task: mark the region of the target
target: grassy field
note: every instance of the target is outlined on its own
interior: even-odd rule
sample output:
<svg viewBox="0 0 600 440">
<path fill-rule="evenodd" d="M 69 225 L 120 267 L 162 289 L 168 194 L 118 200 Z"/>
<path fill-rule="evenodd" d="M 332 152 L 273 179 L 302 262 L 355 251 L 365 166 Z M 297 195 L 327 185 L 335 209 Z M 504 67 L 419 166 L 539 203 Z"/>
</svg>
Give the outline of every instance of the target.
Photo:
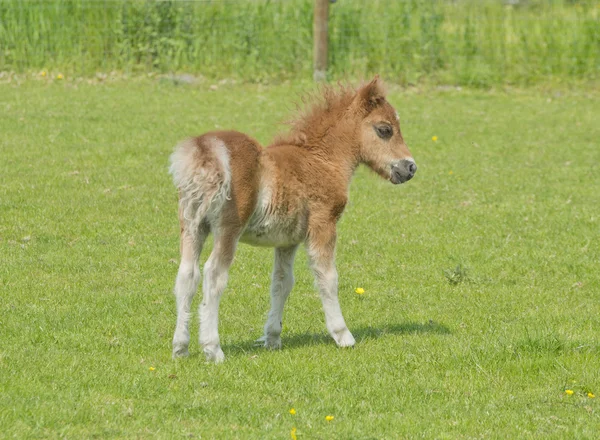
<svg viewBox="0 0 600 440">
<path fill-rule="evenodd" d="M 172 361 L 170 344 L 176 318 L 172 291 L 179 258 L 176 192 L 167 173 L 167 158 L 178 139 L 214 128 L 237 128 L 266 143 L 282 126 L 273 124 L 289 116 L 295 94 L 309 86 L 218 85 L 218 91 L 146 80 L 100 84 L 31 80 L 0 85 L 0 438 L 252 438 L 345 439 L 438 438 L 596 438 L 600 427 L 599 262 L 600 193 L 598 92 L 407 90 L 391 87 L 390 99 L 401 115 L 404 134 L 420 168 L 414 180 L 396 187 L 360 167 L 351 186 L 351 202 L 339 226 L 338 264 L 342 309 L 358 343 L 354 349 L 340 349 L 327 337 L 320 304 L 302 251 L 295 268 L 297 283 L 286 308 L 282 351 L 270 352 L 253 346 L 266 319 L 272 251 L 240 245 L 221 307 L 221 339 L 227 359 L 222 365 L 206 364 L 198 349 L 195 319 L 190 358 Z"/>
<path fill-rule="evenodd" d="M 0 71 L 26 72 L 45 69 L 57 73 L 93 76 L 98 72 L 122 71 L 127 72 L 188 72 L 212 78 L 226 77 L 258 82 L 279 82 L 286 79 L 308 79 L 312 77 L 313 25 L 313 0 L 224 0 L 201 1 L 164 0 L 0 0 Z M 364 0 L 342 0 L 330 6 L 329 73 L 331 79 L 359 78 L 376 72 L 399 84 L 454 84 L 487 87 L 496 84 L 568 83 L 600 80 L 600 0 L 522 0 L 512 3 L 502 0 L 371 0 L 366 8 Z"/>
</svg>

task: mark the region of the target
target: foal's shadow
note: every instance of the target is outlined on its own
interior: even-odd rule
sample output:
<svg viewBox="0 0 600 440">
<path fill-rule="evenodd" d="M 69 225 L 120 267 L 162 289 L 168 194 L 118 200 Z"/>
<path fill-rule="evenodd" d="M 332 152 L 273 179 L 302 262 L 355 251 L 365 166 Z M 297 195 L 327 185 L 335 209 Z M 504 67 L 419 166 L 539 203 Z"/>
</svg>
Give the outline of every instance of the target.
<svg viewBox="0 0 600 440">
<path fill-rule="evenodd" d="M 400 324 L 388 325 L 381 327 L 363 327 L 351 329 L 352 332 L 358 344 L 362 341 L 376 339 L 389 335 L 418 334 L 423 334 L 427 333 L 444 335 L 451 334 L 449 328 L 442 324 L 431 321 L 427 323 L 408 322 Z M 293 335 L 286 337 L 285 332 L 282 336 L 282 342 L 283 348 L 291 349 L 306 346 L 326 344 L 334 344 L 334 342 L 326 332 L 320 333 L 306 333 Z M 249 340 L 241 343 L 224 345 L 222 349 L 232 354 L 244 354 L 264 350 L 262 346 L 254 340 Z"/>
</svg>

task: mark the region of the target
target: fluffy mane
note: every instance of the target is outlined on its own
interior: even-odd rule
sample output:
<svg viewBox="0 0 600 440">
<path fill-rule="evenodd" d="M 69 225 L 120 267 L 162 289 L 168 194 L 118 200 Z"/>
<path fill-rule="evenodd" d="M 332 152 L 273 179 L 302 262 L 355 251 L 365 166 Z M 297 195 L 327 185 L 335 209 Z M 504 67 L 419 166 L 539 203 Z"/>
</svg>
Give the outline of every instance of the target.
<svg viewBox="0 0 600 440">
<path fill-rule="evenodd" d="M 297 116 L 286 122 L 292 127 L 288 133 L 278 135 L 271 145 L 294 145 L 309 148 L 315 148 L 319 147 L 323 138 L 335 124 L 339 122 L 350 111 L 358 112 L 369 111 L 384 99 L 385 92 L 381 83 L 377 77 L 373 81 L 357 89 L 347 85 L 329 86 L 322 86 L 317 92 L 305 95 L 302 99 Z M 354 108 L 353 103 L 360 95 L 358 106 Z"/>
</svg>

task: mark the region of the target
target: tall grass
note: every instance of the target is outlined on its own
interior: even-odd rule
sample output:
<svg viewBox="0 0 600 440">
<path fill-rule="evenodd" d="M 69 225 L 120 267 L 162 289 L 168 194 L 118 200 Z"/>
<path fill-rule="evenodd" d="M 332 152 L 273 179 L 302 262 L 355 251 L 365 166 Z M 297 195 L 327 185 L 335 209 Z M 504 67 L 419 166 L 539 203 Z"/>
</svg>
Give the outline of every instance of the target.
<svg viewBox="0 0 600 440">
<path fill-rule="evenodd" d="M 312 0 L 288 0 L 186 1 L 176 0 L 0 0 L 0 70 L 25 71 L 35 69 L 57 69 L 81 75 L 110 70 L 134 72 L 188 72 L 213 77 L 234 77 L 250 81 L 310 77 L 312 61 Z M 330 74 L 331 78 L 360 77 L 378 72 L 399 83 L 414 83 L 424 80 L 452 84 L 485 85 L 500 83 L 528 84 L 553 78 L 568 80 L 598 78 L 600 71 L 600 0 L 522 0 L 515 5 L 499 0 L 373 0 L 367 3 L 361 0 L 342 0 L 331 6 L 330 25 Z"/>
</svg>

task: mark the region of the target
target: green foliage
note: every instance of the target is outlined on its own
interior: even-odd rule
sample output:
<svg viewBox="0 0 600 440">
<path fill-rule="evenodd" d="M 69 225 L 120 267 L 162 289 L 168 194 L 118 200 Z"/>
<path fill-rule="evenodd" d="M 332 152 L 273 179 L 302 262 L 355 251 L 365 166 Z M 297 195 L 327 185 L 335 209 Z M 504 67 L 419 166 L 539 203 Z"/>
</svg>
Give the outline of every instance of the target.
<svg viewBox="0 0 600 440">
<path fill-rule="evenodd" d="M 0 70 L 25 71 L 35 69 L 52 69 L 84 75 L 113 70 L 132 72 L 187 72 L 212 77 L 227 77 L 255 81 L 310 78 L 312 62 L 312 0 L 241 0 L 237 1 L 121 0 L 90 1 L 78 0 L 0 0 Z M 342 0 L 330 7 L 330 78 L 363 78 L 377 72 L 395 82 L 405 84 L 427 82 L 480 86 L 502 83 L 529 84 L 547 80 L 597 79 L 600 71 L 600 1 L 524 0 L 511 5 L 499 0 L 418 0 L 384 1 Z"/>
<path fill-rule="evenodd" d="M 339 224 L 336 256 L 341 307 L 358 344 L 351 350 L 338 349 L 326 333 L 320 301 L 303 251 L 299 251 L 295 269 L 296 284 L 284 312 L 283 351 L 271 352 L 255 346 L 268 312 L 272 250 L 239 245 L 221 304 L 220 329 L 226 362 L 217 366 L 204 363 L 197 341 L 199 296 L 195 297 L 190 359 L 171 361 L 171 342 L 175 321 L 173 289 L 179 255 L 177 195 L 167 172 L 168 156 L 179 139 L 217 128 L 236 128 L 266 143 L 282 128 L 274 122 L 287 119 L 300 86 L 220 85 L 218 90 L 142 80 L 91 85 L 82 80 L 45 80 L 0 85 L 0 438 L 200 438 L 286 439 L 295 426 L 298 439 L 491 438 L 597 438 L 600 421 L 600 394 L 600 277 L 600 227 L 599 95 L 585 90 L 547 94 L 528 90 L 503 93 L 472 90 L 403 91 L 391 86 L 390 101 L 399 109 L 405 138 L 420 168 L 413 180 L 396 187 L 361 166 L 351 184 L 348 207 Z M 450 284 L 441 273 L 451 261 L 469 267 L 478 281 Z M 212 247 L 209 242 L 201 258 L 205 261 Z"/>
</svg>

